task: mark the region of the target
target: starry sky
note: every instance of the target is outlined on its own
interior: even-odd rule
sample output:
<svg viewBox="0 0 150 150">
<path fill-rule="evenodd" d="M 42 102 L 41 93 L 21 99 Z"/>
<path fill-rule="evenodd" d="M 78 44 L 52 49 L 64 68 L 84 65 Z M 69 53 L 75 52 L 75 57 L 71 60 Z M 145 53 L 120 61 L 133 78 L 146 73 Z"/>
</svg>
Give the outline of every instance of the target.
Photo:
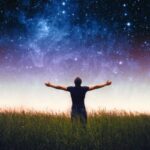
<svg viewBox="0 0 150 150">
<path fill-rule="evenodd" d="M 112 0 L 20 0 L 0 0 L 0 108 L 32 109 L 46 111 L 69 111 L 71 104 L 69 93 L 48 88 L 44 86 L 44 81 L 49 81 L 55 84 L 64 86 L 73 85 L 73 81 L 76 76 L 80 76 L 83 80 L 83 85 L 91 85 L 103 83 L 107 80 L 112 80 L 112 86 L 108 87 L 88 93 L 86 97 L 86 105 L 88 110 L 109 109 L 115 109 L 120 110 L 149 112 L 150 108 L 150 29 L 150 0 L 114 0 L 112 3 Z"/>
</svg>

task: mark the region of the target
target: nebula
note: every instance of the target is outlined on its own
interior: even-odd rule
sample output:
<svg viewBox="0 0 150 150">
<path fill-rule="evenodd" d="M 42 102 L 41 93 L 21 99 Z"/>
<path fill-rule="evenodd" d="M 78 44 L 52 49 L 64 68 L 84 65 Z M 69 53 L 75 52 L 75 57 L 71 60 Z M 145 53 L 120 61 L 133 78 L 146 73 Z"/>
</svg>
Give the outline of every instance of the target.
<svg viewBox="0 0 150 150">
<path fill-rule="evenodd" d="M 150 87 L 150 60 L 150 19 L 149 15 L 150 3 L 148 0 L 118 1 L 113 2 L 110 0 L 105 1 L 101 0 L 40 0 L 36 1 L 32 0 L 13 1 L 7 0 L 5 1 L 0 1 L 0 83 L 1 97 L 0 104 L 0 108 L 8 108 L 6 107 L 16 108 L 20 107 L 41 110 L 49 109 L 55 111 L 64 111 L 68 110 L 71 104 L 69 95 L 60 91 L 56 91 L 44 87 L 44 82 L 49 81 L 58 84 L 62 84 L 66 86 L 73 85 L 73 81 L 76 76 L 80 76 L 83 80 L 84 85 L 90 85 L 102 83 L 111 79 L 113 83 L 111 87 L 88 93 L 86 98 L 87 108 L 96 110 L 100 108 L 113 109 L 120 109 L 142 111 L 149 112 L 150 108 L 149 95 Z"/>
</svg>

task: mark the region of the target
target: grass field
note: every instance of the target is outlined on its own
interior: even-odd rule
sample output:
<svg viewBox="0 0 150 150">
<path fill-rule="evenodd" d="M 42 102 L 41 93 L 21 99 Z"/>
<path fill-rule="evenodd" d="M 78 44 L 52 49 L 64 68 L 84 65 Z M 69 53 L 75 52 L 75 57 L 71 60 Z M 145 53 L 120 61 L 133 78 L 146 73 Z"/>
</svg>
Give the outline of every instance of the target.
<svg viewBox="0 0 150 150">
<path fill-rule="evenodd" d="M 25 112 L 23 111 L 19 113 L 11 111 L 4 111 L 0 113 L 0 150 L 82 150 L 143 150 L 150 150 L 150 116 L 145 114 L 137 114 L 121 112 L 112 112 L 100 111 L 96 113 L 91 114 L 88 119 L 88 123 L 86 129 L 82 128 L 82 127 L 78 122 L 76 125 L 72 125 L 68 116 L 64 114 L 59 115 L 55 114 L 49 114 L 34 112 Z"/>
</svg>

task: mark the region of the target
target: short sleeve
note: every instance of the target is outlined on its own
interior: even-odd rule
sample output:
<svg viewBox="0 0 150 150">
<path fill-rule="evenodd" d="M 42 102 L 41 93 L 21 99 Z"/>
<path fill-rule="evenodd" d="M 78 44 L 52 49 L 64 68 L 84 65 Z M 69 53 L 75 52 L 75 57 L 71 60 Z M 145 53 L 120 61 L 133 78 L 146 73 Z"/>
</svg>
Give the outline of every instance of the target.
<svg viewBox="0 0 150 150">
<path fill-rule="evenodd" d="M 68 88 L 67 86 L 67 91 L 71 92 L 72 88 L 70 85 Z"/>
<path fill-rule="evenodd" d="M 89 87 L 87 86 L 84 87 L 85 92 L 89 91 Z"/>
</svg>

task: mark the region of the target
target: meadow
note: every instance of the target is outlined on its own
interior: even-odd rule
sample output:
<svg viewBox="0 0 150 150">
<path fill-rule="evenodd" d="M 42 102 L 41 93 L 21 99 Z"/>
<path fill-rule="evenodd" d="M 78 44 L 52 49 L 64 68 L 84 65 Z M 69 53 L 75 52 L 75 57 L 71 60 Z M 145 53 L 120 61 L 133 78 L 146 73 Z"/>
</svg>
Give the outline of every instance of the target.
<svg viewBox="0 0 150 150">
<path fill-rule="evenodd" d="M 83 128 L 80 123 L 72 124 L 68 115 L 64 114 L 45 113 L 37 112 L 27 112 L 23 111 L 19 112 L 11 111 L 0 111 L 0 150 L 150 150 L 150 115 L 144 114 L 121 112 L 107 112 L 101 110 L 101 111 L 94 113 L 89 114 L 88 122 L 86 128 Z"/>
</svg>

